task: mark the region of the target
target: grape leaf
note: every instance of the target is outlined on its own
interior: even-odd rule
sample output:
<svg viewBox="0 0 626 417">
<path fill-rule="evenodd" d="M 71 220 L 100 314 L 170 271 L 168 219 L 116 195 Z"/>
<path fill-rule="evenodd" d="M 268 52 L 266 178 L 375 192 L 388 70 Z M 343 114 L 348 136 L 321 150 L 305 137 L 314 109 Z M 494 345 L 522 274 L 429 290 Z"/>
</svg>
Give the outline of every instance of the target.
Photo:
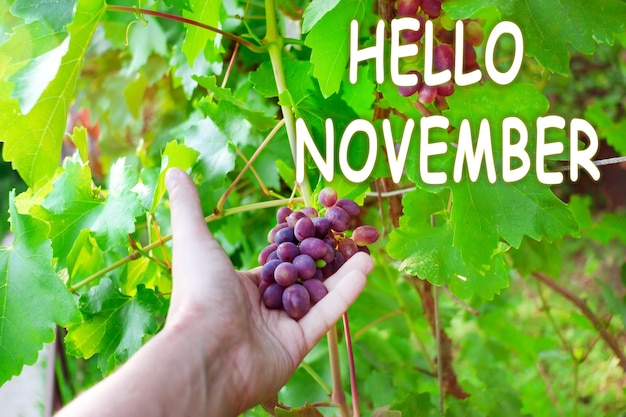
<svg viewBox="0 0 626 417">
<path fill-rule="evenodd" d="M 560 74 L 569 74 L 569 56 L 568 45 L 585 54 L 593 54 L 596 44 L 612 45 L 616 35 L 626 31 L 626 23 L 623 17 L 626 13 L 626 4 L 617 0 L 572 0 L 565 2 L 555 2 L 540 0 L 471 0 L 449 0 L 442 5 L 454 19 L 463 19 L 469 17 L 482 8 L 494 6 L 500 9 L 503 18 L 515 22 L 521 29 L 525 40 L 524 50 L 536 59 L 544 67 Z"/>
<path fill-rule="evenodd" d="M 64 326 L 80 318 L 73 297 L 56 274 L 52 265 L 52 250 L 50 242 L 47 238 L 49 228 L 45 223 L 29 215 L 18 213 L 14 203 L 15 192 L 9 193 L 9 203 L 12 228 L 15 236 L 10 247 L 0 247 L 0 358 L 0 385 L 21 372 L 22 366 L 34 364 L 43 345 L 54 340 L 55 323 Z"/>
<path fill-rule="evenodd" d="M 327 13 L 335 8 L 340 1 L 341 0 L 312 0 L 310 4 L 306 8 L 303 14 L 303 18 L 302 29 L 303 33 L 309 32 L 317 23 L 320 19 L 324 17 Z"/>
<path fill-rule="evenodd" d="M 202 180 L 207 183 L 213 188 L 217 188 L 224 184 L 227 174 L 235 168 L 235 153 L 233 145 L 230 142 L 220 131 L 214 122 L 209 118 L 205 118 L 188 126 L 185 132 L 185 145 L 196 150 L 200 153 L 199 162 L 195 169 L 203 176 Z"/>
<path fill-rule="evenodd" d="M 72 21 L 74 8 L 76 4 L 76 0 L 16 0 L 11 9 L 12 14 L 25 19 L 26 23 L 30 23 L 36 21 L 44 22 L 48 25 L 55 31 L 60 31 L 64 29 L 66 25 Z"/>
<path fill-rule="evenodd" d="M 341 0 L 339 4 L 318 21 L 308 34 L 305 40 L 305 44 L 312 49 L 310 60 L 314 65 L 314 75 L 318 79 L 323 96 L 328 97 L 339 91 L 349 57 L 350 49 L 350 23 L 353 19 L 360 20 L 364 17 L 365 6 L 362 0 Z"/>
<path fill-rule="evenodd" d="M 145 16 L 147 23 L 144 25 L 133 25 L 129 31 L 129 49 L 132 55 L 131 62 L 124 72 L 130 76 L 134 76 L 147 62 L 151 54 L 155 53 L 161 56 L 167 56 L 167 44 L 166 35 L 163 29 L 157 20 L 149 16 Z"/>
<path fill-rule="evenodd" d="M 7 161 L 12 161 L 14 167 L 29 186 L 34 185 L 38 180 L 52 177 L 58 166 L 62 140 L 64 133 L 69 106 L 73 97 L 77 78 L 88 45 L 105 8 L 104 0 L 78 0 L 74 21 L 67 26 L 70 37 L 69 50 L 62 58 L 57 77 L 50 82 L 31 111 L 26 115 L 20 112 L 18 102 L 9 98 L 11 84 L 0 81 L 0 129 L 3 133 L 2 139 L 5 143 L 3 150 L 3 158 Z M 28 43 L 35 43 L 37 39 L 33 38 Z"/>
<path fill-rule="evenodd" d="M 223 7 L 221 0 L 191 0 L 190 4 L 191 8 L 183 11 L 183 17 L 217 28 L 219 24 L 219 14 Z M 187 32 L 183 43 L 182 50 L 186 57 L 189 65 L 192 67 L 197 56 L 208 46 L 207 42 L 216 40 L 216 33 L 196 26 L 185 24 L 187 28 Z"/>
<path fill-rule="evenodd" d="M 185 10 L 192 11 L 189 0 L 163 0 L 166 5 L 170 7 L 174 7 L 177 8 L 181 10 Z"/>
<path fill-rule="evenodd" d="M 171 141 L 166 145 L 162 155 L 161 165 L 161 169 L 154 192 L 152 204 L 150 211 L 153 213 L 165 192 L 165 174 L 169 168 L 176 167 L 186 171 L 194 166 L 199 156 L 199 152 L 175 141 Z"/>
<path fill-rule="evenodd" d="M 125 165 L 125 159 L 121 158 L 112 167 L 110 172 L 108 197 L 104 200 L 93 186 L 88 166 L 75 159 L 67 160 L 64 166 L 65 171 L 54 183 L 54 189 L 46 197 L 42 206 L 33 209 L 37 216 L 49 222 L 51 229 L 50 234 L 55 255 L 61 265 L 65 264 L 66 258 L 82 230 L 89 229 L 104 252 L 126 243 L 128 233 L 134 232 L 135 217 L 143 212 L 136 194 L 131 189 L 137 184 L 137 175 L 133 169 Z"/>
<path fill-rule="evenodd" d="M 621 118 L 621 120 L 614 122 L 609 111 L 605 110 L 600 104 L 596 103 L 587 108 L 585 111 L 585 119 L 597 127 L 598 135 L 606 139 L 607 143 L 617 150 L 620 154 L 626 154 L 626 135 L 623 133 L 626 132 L 626 119 Z"/>
<path fill-rule="evenodd" d="M 489 300 L 502 289 L 508 287 L 508 278 L 501 253 L 493 254 L 488 265 L 475 265 L 465 262 L 462 256 L 461 248 L 455 246 L 453 242 L 455 231 L 450 221 L 443 221 L 441 225 L 432 226 L 433 216 L 444 211 L 448 202 L 441 196 L 418 189 L 405 195 L 403 199 L 404 214 L 400 219 L 400 227 L 391 232 L 387 248 L 388 255 L 401 260 L 400 269 L 410 274 L 429 281 L 435 285 L 449 285 L 451 291 L 460 298 L 467 299 L 475 294 Z"/>
<path fill-rule="evenodd" d="M 132 297 L 121 293 L 109 278 L 103 278 L 97 285 L 93 287 L 85 294 L 80 297 L 79 305 L 85 319 L 82 323 L 70 325 L 65 340 L 68 353 L 81 357 L 87 358 L 99 353 L 98 363 L 101 370 L 106 373 L 112 371 L 115 366 L 124 362 L 141 347 L 143 336 L 156 334 L 157 324 L 154 314 L 159 308 L 161 303 L 153 290 L 147 289 L 142 285 L 138 285 L 136 294 Z"/>
<path fill-rule="evenodd" d="M 525 235 L 537 240 L 545 238 L 549 241 L 560 238 L 567 234 L 576 234 L 578 229 L 577 223 L 566 205 L 551 192 L 550 187 L 539 183 L 532 171 L 523 179 L 517 182 L 505 183 L 501 181 L 491 184 L 487 181 L 484 169 L 479 180 L 473 183 L 466 178 L 459 183 L 450 183 L 454 201 L 450 219 L 454 232 L 454 245 L 461 248 L 464 260 L 475 265 L 488 264 L 492 254 L 496 250 L 500 239 L 517 248 Z M 536 135 L 532 127 L 536 119 L 547 111 L 548 104 L 544 96 L 538 93 L 533 85 L 513 84 L 503 88 L 492 83 L 482 86 L 474 86 L 457 91 L 449 100 L 450 109 L 443 114 L 450 119 L 451 125 L 458 127 L 463 119 L 469 119 L 472 126 L 479 126 L 480 120 L 487 119 L 491 127 L 491 136 L 496 172 L 501 173 L 502 131 L 498 128 L 506 117 L 514 115 L 524 121 L 529 132 L 527 151 L 531 156 L 536 148 Z M 478 135 L 473 132 L 474 147 Z"/>
</svg>

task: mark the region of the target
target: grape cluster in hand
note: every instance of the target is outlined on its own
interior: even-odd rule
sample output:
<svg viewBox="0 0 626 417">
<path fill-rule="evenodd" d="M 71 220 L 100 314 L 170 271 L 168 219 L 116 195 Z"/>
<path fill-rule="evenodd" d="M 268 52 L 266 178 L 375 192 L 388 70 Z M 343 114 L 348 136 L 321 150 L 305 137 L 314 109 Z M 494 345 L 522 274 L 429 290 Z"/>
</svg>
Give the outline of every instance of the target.
<svg viewBox="0 0 626 417">
<path fill-rule="evenodd" d="M 270 309 L 282 309 L 291 317 L 297 320 L 304 316 L 310 308 L 325 296 L 328 292 L 323 282 L 340 268 L 344 262 L 359 251 L 369 253 L 367 246 L 377 241 L 380 234 L 375 227 L 366 225 L 357 227 L 350 235 L 348 231 L 352 219 L 359 215 L 360 208 L 354 201 L 347 199 L 338 199 L 336 191 L 327 187 L 320 191 L 318 200 L 323 208 L 318 212 L 315 208 L 309 207 L 294 211 L 288 207 L 278 208 L 276 216 L 277 224 L 268 234 L 269 245 L 260 252 L 258 260 L 262 266 L 260 274 L 261 278 L 259 287 L 265 306 Z"/>
</svg>

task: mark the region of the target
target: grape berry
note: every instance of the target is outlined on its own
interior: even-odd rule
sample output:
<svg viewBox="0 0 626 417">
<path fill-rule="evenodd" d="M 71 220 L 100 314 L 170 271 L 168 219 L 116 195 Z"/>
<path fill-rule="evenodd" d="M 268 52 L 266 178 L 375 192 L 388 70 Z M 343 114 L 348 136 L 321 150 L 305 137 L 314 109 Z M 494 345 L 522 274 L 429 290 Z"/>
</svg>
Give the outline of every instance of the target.
<svg viewBox="0 0 626 417">
<path fill-rule="evenodd" d="M 276 216 L 277 224 L 268 234 L 269 245 L 260 252 L 258 259 L 261 265 L 259 289 L 265 306 L 270 309 L 282 309 L 291 317 L 297 320 L 301 318 L 328 293 L 323 281 L 333 274 L 352 256 L 360 251 L 370 254 L 367 246 L 377 241 L 380 234 L 375 227 L 365 225 L 357 227 L 351 234 L 347 232 L 353 219 L 359 215 L 360 208 L 353 200 L 339 199 L 335 190 L 328 187 L 320 191 L 318 198 L 323 216 L 314 208 L 308 207 L 295 211 L 287 207 L 282 207 L 277 210 Z"/>
</svg>

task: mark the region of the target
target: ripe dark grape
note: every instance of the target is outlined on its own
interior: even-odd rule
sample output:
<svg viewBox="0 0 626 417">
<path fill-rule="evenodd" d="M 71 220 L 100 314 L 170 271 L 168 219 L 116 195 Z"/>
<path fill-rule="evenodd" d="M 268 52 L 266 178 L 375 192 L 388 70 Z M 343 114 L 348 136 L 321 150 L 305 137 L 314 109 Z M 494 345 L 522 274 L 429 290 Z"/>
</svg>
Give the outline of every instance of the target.
<svg viewBox="0 0 626 417">
<path fill-rule="evenodd" d="M 292 213 L 292 210 L 288 207 L 282 207 L 277 210 L 276 216 L 277 222 L 278 224 L 286 222 L 286 217 Z"/>
<path fill-rule="evenodd" d="M 275 243 L 275 236 L 277 232 L 289 226 L 285 223 L 280 223 L 282 224 L 279 224 L 273 228 L 268 232 L 268 241 L 271 243 Z"/>
<path fill-rule="evenodd" d="M 463 65 L 465 72 L 469 72 L 479 68 L 477 61 L 477 57 L 476 52 L 472 44 L 466 41 L 464 42 Z"/>
<path fill-rule="evenodd" d="M 305 214 L 299 211 L 294 211 L 296 212 L 292 212 L 288 217 L 287 215 L 287 225 L 292 228 L 296 226 L 295 225 L 300 218 L 306 217 Z"/>
<path fill-rule="evenodd" d="M 299 255 L 299 251 L 298 247 L 292 242 L 284 242 L 279 245 L 277 249 L 277 255 L 280 260 L 287 262 L 292 262 L 295 257 Z"/>
<path fill-rule="evenodd" d="M 332 229 L 337 232 L 342 232 L 348 229 L 350 222 L 350 215 L 343 209 L 340 207 L 335 206 L 328 208 L 325 214 L 325 218 L 329 220 Z"/>
<path fill-rule="evenodd" d="M 330 222 L 325 218 L 316 217 L 316 218 L 311 219 L 315 227 L 315 237 L 322 238 L 326 237 L 330 231 L 331 229 Z"/>
<path fill-rule="evenodd" d="M 262 281 L 274 283 L 274 273 L 278 265 L 279 265 L 283 262 L 279 260 L 270 260 L 261 268 L 260 275 Z"/>
<path fill-rule="evenodd" d="M 305 216 L 312 219 L 317 217 L 318 215 L 318 213 L 316 209 L 312 207 L 306 207 L 301 210 L 301 211 Z"/>
<path fill-rule="evenodd" d="M 414 94 L 422 87 L 423 83 L 423 76 L 419 71 L 413 70 L 408 72 L 408 74 L 415 74 L 417 77 L 417 83 L 412 86 L 398 86 L 398 91 L 401 95 L 406 97 L 410 96 Z"/>
<path fill-rule="evenodd" d="M 294 242 L 295 238 L 294 232 L 292 228 L 287 227 L 279 230 L 276 234 L 274 240 L 275 243 L 279 245 L 282 243 L 289 242 Z"/>
<path fill-rule="evenodd" d="M 420 5 L 420 0 L 398 0 L 397 12 L 399 16 L 411 17 L 415 16 L 417 12 Z"/>
<path fill-rule="evenodd" d="M 438 18 L 441 13 L 441 5 L 443 0 L 422 0 L 421 5 L 422 10 L 432 19 Z"/>
<path fill-rule="evenodd" d="M 291 317 L 297 320 L 301 318 L 310 310 L 311 302 L 309 293 L 303 285 L 299 284 L 295 284 L 288 287 L 283 291 L 282 300 L 283 307 L 286 313 Z"/>
<path fill-rule="evenodd" d="M 378 229 L 372 226 L 364 225 L 356 228 L 352 235 L 352 239 L 357 246 L 366 246 L 375 243 L 379 238 L 379 233 Z"/>
<path fill-rule="evenodd" d="M 327 264 L 332 262 L 334 260 L 335 256 L 335 249 L 332 245 L 328 244 L 327 245 L 327 250 L 326 254 L 322 258 Z"/>
<path fill-rule="evenodd" d="M 309 293 L 311 302 L 313 304 L 315 304 L 321 300 L 324 296 L 328 294 L 328 291 L 325 285 L 321 281 L 317 280 L 308 280 L 303 283 L 304 286 Z"/>
<path fill-rule="evenodd" d="M 314 277 L 317 269 L 316 264 L 314 259 L 308 255 L 304 254 L 300 254 L 294 258 L 292 262 L 297 271 L 298 276 L 303 280 L 307 280 Z"/>
<path fill-rule="evenodd" d="M 453 81 L 449 81 L 446 83 L 438 86 L 437 89 L 437 95 L 439 96 L 446 97 L 451 96 L 454 92 L 455 89 Z"/>
<path fill-rule="evenodd" d="M 316 229 L 314 224 L 312 220 L 308 217 L 304 217 L 299 219 L 296 224 L 294 228 L 294 233 L 296 238 L 301 241 L 309 237 L 314 237 L 316 234 Z"/>
<path fill-rule="evenodd" d="M 360 211 L 360 207 L 353 201 L 348 199 L 343 198 L 338 200 L 337 201 L 335 205 L 336 206 L 342 208 L 351 217 L 355 217 L 359 215 Z"/>
<path fill-rule="evenodd" d="M 274 272 L 274 278 L 277 283 L 285 287 L 295 284 L 298 274 L 296 267 L 291 263 L 287 262 L 283 262 L 277 266 Z"/>
<path fill-rule="evenodd" d="M 327 248 L 326 244 L 323 240 L 313 237 L 305 239 L 300 243 L 299 249 L 301 254 L 307 254 L 315 260 L 321 259 L 327 252 Z"/>
<path fill-rule="evenodd" d="M 270 284 L 263 292 L 263 301 L 267 308 L 272 309 L 279 309 L 283 307 L 283 303 L 282 300 L 284 291 L 284 287 L 278 284 Z"/>
<path fill-rule="evenodd" d="M 336 204 L 337 198 L 337 194 L 335 190 L 329 187 L 326 187 L 320 191 L 318 198 L 319 203 L 324 207 L 331 207 Z"/>
<path fill-rule="evenodd" d="M 414 16 L 420 23 L 418 31 L 408 30 L 403 30 L 402 35 L 404 39 L 407 43 L 414 43 L 419 42 L 422 38 L 424 34 L 425 30 L 425 23 L 426 19 L 422 15 L 418 14 Z"/>
<path fill-rule="evenodd" d="M 428 104 L 433 102 L 434 101 L 437 94 L 437 87 L 429 86 L 425 84 L 422 89 L 418 92 L 418 100 L 423 104 Z"/>
<path fill-rule="evenodd" d="M 351 257 L 358 252 L 357 246 L 353 240 L 349 238 L 344 238 L 339 242 L 338 246 L 338 250 L 343 256 L 346 261 Z"/>
<path fill-rule="evenodd" d="M 272 252 L 276 251 L 276 250 L 278 246 L 274 243 L 272 243 L 264 248 L 259 254 L 258 259 L 259 264 L 264 265 L 267 261 L 268 258 Z"/>
<path fill-rule="evenodd" d="M 448 69 L 452 71 L 454 68 L 454 51 L 451 45 L 445 44 L 440 44 L 435 47 L 433 53 L 433 66 L 436 71 L 442 71 Z"/>
</svg>

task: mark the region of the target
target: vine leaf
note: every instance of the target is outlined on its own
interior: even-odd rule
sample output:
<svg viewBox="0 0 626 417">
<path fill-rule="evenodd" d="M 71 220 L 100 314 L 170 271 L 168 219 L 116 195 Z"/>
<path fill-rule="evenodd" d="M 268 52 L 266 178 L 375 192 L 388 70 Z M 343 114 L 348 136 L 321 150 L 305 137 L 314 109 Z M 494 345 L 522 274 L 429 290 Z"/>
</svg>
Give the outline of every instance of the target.
<svg viewBox="0 0 626 417">
<path fill-rule="evenodd" d="M 170 7 L 174 7 L 180 10 L 186 10 L 191 12 L 192 11 L 191 6 L 189 0 L 163 0 L 166 5 Z"/>
<path fill-rule="evenodd" d="M 305 33 L 310 31 L 317 23 L 320 19 L 324 17 L 327 13 L 335 8 L 340 1 L 341 0 L 313 0 L 307 7 L 304 11 L 303 16 L 302 31 Z"/>
<path fill-rule="evenodd" d="M 504 19 L 513 21 L 521 28 L 525 42 L 524 49 L 544 67 L 560 74 L 569 74 L 569 56 L 568 45 L 585 54 L 593 54 L 596 43 L 608 45 L 614 44 L 615 34 L 623 33 L 626 29 L 626 23 L 623 18 L 626 13 L 626 4 L 617 0 L 573 0 L 565 2 L 552 2 L 541 0 L 449 0 L 442 5 L 456 19 L 463 19 L 488 6 L 498 7 Z M 555 24 L 554 16 L 560 16 Z"/>
<path fill-rule="evenodd" d="M 194 62 L 201 52 L 207 48 L 214 49 L 213 42 L 216 38 L 216 33 L 208 30 L 191 25 L 185 24 L 187 28 L 187 32 L 183 43 L 182 50 L 185 55 L 189 66 L 193 67 Z M 190 9 L 183 10 L 183 17 L 218 28 L 220 13 L 223 8 L 221 0 L 191 0 Z M 207 41 L 211 41 L 210 46 Z"/>
<path fill-rule="evenodd" d="M 50 235 L 55 255 L 59 258 L 59 265 L 65 265 L 66 258 L 83 229 L 89 229 L 103 252 L 127 243 L 127 234 L 134 231 L 135 218 L 143 212 L 142 207 L 136 193 L 130 190 L 137 184 L 138 177 L 135 171 L 125 164 L 125 158 L 119 159 L 111 168 L 108 187 L 108 197 L 103 199 L 93 184 L 88 166 L 76 159 L 67 160 L 64 166 L 65 170 L 54 183 L 54 188 L 46 197 L 42 205 L 34 208 L 32 212 L 38 217 L 48 222 L 51 227 Z"/>
<path fill-rule="evenodd" d="M 360 20 L 364 17 L 365 7 L 363 0 L 341 0 L 337 6 L 320 19 L 307 35 L 305 44 L 312 49 L 310 60 L 314 65 L 314 75 L 318 79 L 323 96 L 328 97 L 339 91 L 349 57 L 350 49 L 350 23 L 353 19 Z"/>
<path fill-rule="evenodd" d="M 28 23 L 38 21 L 50 26 L 53 31 L 62 31 L 72 21 L 74 8 L 76 4 L 76 0 L 53 1 L 31 0 L 16 0 L 11 9 L 11 13 L 16 16 L 23 18 Z"/>
<path fill-rule="evenodd" d="M 5 143 L 2 157 L 7 161 L 12 161 L 13 166 L 28 185 L 32 186 L 39 180 L 51 178 L 58 166 L 62 141 L 64 133 L 69 106 L 74 95 L 76 82 L 88 45 L 105 9 L 104 0 L 79 0 L 77 5 L 73 22 L 67 26 L 70 37 L 68 50 L 63 57 L 56 76 L 47 86 L 31 110 L 26 115 L 21 111 L 16 100 L 10 98 L 13 85 L 5 81 L 0 81 L 0 129 L 3 133 L 2 139 Z M 32 36 L 23 47 L 28 51 L 38 40 Z M 30 60 L 37 58 L 31 55 Z M 5 73 L 3 77 L 10 75 Z"/>
<path fill-rule="evenodd" d="M 197 161 L 199 156 L 199 152 L 175 141 L 171 141 L 166 145 L 162 154 L 161 169 L 157 182 L 150 211 L 154 212 L 158 204 L 165 193 L 165 176 L 168 169 L 174 167 L 180 168 L 185 171 L 193 167 L 193 166 Z"/>
<path fill-rule="evenodd" d="M 386 251 L 394 258 L 402 260 L 400 267 L 405 272 L 440 286 L 448 284 L 452 292 L 460 298 L 467 299 L 475 295 L 490 299 L 502 289 L 508 287 L 508 279 L 502 254 L 497 252 L 490 260 L 489 264 L 475 265 L 464 261 L 460 248 L 453 243 L 455 231 L 450 221 L 436 222 L 441 224 L 431 225 L 433 215 L 444 211 L 446 203 L 441 196 L 418 189 L 405 195 L 403 199 L 404 214 L 400 219 L 400 226 L 391 233 Z"/>
<path fill-rule="evenodd" d="M 153 290 L 147 289 L 142 285 L 138 285 L 136 294 L 132 297 L 121 293 L 109 278 L 103 278 L 97 285 L 93 287 L 85 294 L 80 297 L 79 304 L 85 320 L 81 323 L 70 325 L 65 340 L 68 352 L 73 355 L 86 358 L 99 354 L 98 363 L 101 370 L 105 373 L 112 371 L 115 366 L 124 362 L 141 347 L 143 336 L 156 334 L 157 324 L 154 314 L 161 306 L 161 302 L 155 294 Z"/>
<path fill-rule="evenodd" d="M 29 215 L 18 213 L 14 203 L 15 192 L 9 194 L 9 207 L 14 238 L 12 245 L 8 247 L 0 247 L 0 358 L 0 385 L 21 372 L 22 366 L 34 364 L 43 345 L 54 340 L 55 323 L 63 327 L 79 320 L 79 313 L 73 297 L 56 274 L 52 265 L 52 250 L 50 241 L 47 237 L 49 228 L 45 223 Z"/>
</svg>

